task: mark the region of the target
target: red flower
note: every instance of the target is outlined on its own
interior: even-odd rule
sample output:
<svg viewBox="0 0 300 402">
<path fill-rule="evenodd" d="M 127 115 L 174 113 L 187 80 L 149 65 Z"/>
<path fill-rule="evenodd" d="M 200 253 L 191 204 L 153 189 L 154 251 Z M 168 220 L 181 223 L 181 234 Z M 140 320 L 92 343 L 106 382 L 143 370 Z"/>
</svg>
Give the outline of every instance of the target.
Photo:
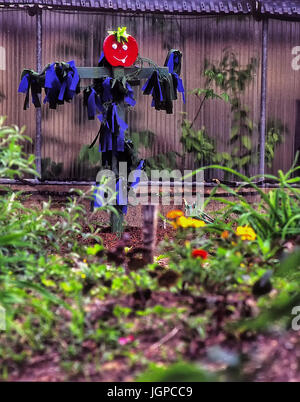
<svg viewBox="0 0 300 402">
<path fill-rule="evenodd" d="M 201 249 L 196 249 L 192 251 L 192 256 L 193 258 L 197 258 L 199 257 L 203 259 L 203 260 L 207 258 L 208 254 L 205 250 Z"/>
</svg>

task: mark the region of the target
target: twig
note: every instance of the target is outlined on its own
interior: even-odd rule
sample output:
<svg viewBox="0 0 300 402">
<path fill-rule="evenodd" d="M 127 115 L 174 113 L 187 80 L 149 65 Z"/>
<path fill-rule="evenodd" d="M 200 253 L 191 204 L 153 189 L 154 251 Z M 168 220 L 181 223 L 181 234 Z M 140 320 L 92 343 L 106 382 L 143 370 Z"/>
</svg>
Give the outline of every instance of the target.
<svg viewBox="0 0 300 402">
<path fill-rule="evenodd" d="M 159 341 L 150 346 L 150 349 L 156 349 L 163 345 L 163 344 L 167 342 L 177 334 L 179 330 L 179 328 L 175 327 L 173 330 L 166 335 Z"/>
</svg>

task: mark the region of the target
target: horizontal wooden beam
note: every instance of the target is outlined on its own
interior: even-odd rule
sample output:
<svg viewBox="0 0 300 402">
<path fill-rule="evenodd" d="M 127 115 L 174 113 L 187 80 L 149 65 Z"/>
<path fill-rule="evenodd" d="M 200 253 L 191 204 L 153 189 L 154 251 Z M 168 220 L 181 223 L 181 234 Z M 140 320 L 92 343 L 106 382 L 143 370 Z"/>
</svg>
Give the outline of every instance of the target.
<svg viewBox="0 0 300 402">
<path fill-rule="evenodd" d="M 108 68 L 104 67 L 77 67 L 78 72 L 81 79 L 94 79 L 112 76 L 112 72 Z M 145 67 L 140 69 L 136 67 L 125 67 L 124 72 L 125 76 L 128 75 L 133 75 L 134 73 L 138 73 L 133 77 L 138 80 L 149 78 L 153 72 L 153 71 L 158 70 L 161 75 L 167 75 L 169 72 L 167 67 L 158 67 L 157 69 L 153 67 Z"/>
</svg>

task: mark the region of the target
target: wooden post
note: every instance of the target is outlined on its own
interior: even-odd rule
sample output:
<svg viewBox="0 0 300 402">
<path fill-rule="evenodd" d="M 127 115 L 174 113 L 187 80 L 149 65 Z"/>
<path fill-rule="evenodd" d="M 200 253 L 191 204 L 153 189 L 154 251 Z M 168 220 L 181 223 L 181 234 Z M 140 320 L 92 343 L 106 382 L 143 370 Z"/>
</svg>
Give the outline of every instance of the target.
<svg viewBox="0 0 300 402">
<path fill-rule="evenodd" d="M 144 259 L 146 263 L 153 263 L 156 236 L 157 226 L 157 209 L 158 209 L 157 205 L 142 205 L 143 225 L 143 233 L 144 255 Z"/>
<path fill-rule="evenodd" d="M 111 213 L 110 220 L 112 233 L 117 233 L 121 234 L 123 231 L 123 225 L 124 217 L 122 211 L 122 206 L 114 205 L 118 212 L 118 215 Z M 111 168 L 114 173 L 117 181 L 119 177 L 119 169 L 117 156 L 117 140 L 116 136 L 113 136 L 112 147 L 112 164 Z M 124 77 L 125 73 L 123 67 L 112 67 L 112 76 L 117 79 Z M 119 108 L 119 114 L 121 119 L 125 121 L 125 109 L 124 100 L 118 104 Z"/>
</svg>

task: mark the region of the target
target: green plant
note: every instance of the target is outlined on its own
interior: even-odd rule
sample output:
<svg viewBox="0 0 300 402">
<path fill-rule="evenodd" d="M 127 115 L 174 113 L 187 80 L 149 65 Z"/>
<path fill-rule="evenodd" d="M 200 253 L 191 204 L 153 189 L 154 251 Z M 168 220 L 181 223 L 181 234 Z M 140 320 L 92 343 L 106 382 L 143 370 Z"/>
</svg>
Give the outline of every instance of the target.
<svg viewBox="0 0 300 402">
<path fill-rule="evenodd" d="M 99 153 L 98 147 L 95 147 L 95 146 L 91 148 L 87 145 L 83 145 L 80 150 L 78 158 L 79 162 L 81 162 L 84 166 L 85 171 L 89 171 L 88 175 L 91 175 L 96 176 L 97 172 L 99 171 L 101 167 L 101 163 L 102 155 L 103 154 Z"/>
<path fill-rule="evenodd" d="M 292 178 L 293 173 L 300 168 L 293 166 L 285 175 L 281 170 L 278 177 L 270 175 L 265 176 L 277 182 L 279 187 L 267 192 L 260 188 L 256 184 L 257 177 L 249 178 L 232 169 L 216 165 L 212 165 L 198 170 L 211 168 L 224 170 L 237 177 L 243 184 L 234 189 L 222 184 L 215 188 L 205 203 L 204 208 L 211 202 L 217 202 L 223 204 L 222 208 L 214 213 L 214 220 L 209 221 L 198 229 L 181 226 L 179 220 L 176 238 L 171 244 L 166 243 L 162 244 L 168 251 L 169 267 L 180 274 L 178 285 L 184 287 L 188 286 L 191 290 L 198 291 L 203 288 L 208 291 L 235 290 L 239 288 L 249 292 L 252 286 L 267 270 L 274 269 L 279 265 L 279 256 L 283 248 L 283 243 L 300 235 L 300 190 L 291 186 L 299 182 L 300 178 Z M 256 204 L 251 203 L 240 192 L 245 186 L 252 187 L 261 198 Z M 208 254 L 207 258 L 194 258 L 193 251 L 199 249 Z M 231 195 L 231 200 L 217 196 L 218 188 Z M 249 240 L 241 238 L 240 232 L 247 231 L 249 226 L 251 230 Z"/>
<path fill-rule="evenodd" d="M 281 291 L 274 300 L 268 300 L 263 305 L 259 314 L 257 317 L 240 321 L 230 327 L 243 331 L 249 330 L 264 331 L 279 323 L 289 329 L 291 328 L 291 322 L 294 318 L 293 311 L 294 307 L 300 305 L 300 296 L 298 291 L 300 260 L 300 252 L 299 247 L 295 252 L 287 256 L 283 260 L 273 274 L 274 278 L 278 283 Z"/>
<path fill-rule="evenodd" d="M 165 169 L 170 170 L 174 170 L 177 165 L 177 157 L 181 157 L 178 153 L 173 151 L 163 153 L 159 153 L 154 156 L 149 157 L 145 158 L 145 170 L 148 177 L 151 177 L 151 170 L 163 170 Z M 151 150 L 155 140 L 156 134 L 149 130 L 145 130 L 143 131 L 135 132 L 131 133 L 130 137 L 132 141 L 137 154 L 141 154 L 140 153 L 143 148 L 147 150 Z"/>
<path fill-rule="evenodd" d="M 24 127 L 20 130 L 17 126 L 5 126 L 5 117 L 0 117 L 0 178 L 19 178 L 26 174 L 37 176 L 38 175 L 35 169 L 35 159 L 34 155 L 26 156 L 22 150 L 22 145 L 20 144 L 26 140 L 31 141 L 32 140 L 24 135 L 25 128 Z"/>
<path fill-rule="evenodd" d="M 267 123 L 267 131 L 265 149 L 265 160 L 268 167 L 272 167 L 272 163 L 274 159 L 277 146 L 283 143 L 285 135 L 289 132 L 288 131 L 287 127 L 282 124 L 279 120 L 269 120 Z"/>
<path fill-rule="evenodd" d="M 210 373 L 201 368 L 196 365 L 186 362 L 180 362 L 174 364 L 167 367 L 162 367 L 154 364 L 150 364 L 149 368 L 137 378 L 137 382 L 203 382 L 218 381 L 218 376 Z"/>
<path fill-rule="evenodd" d="M 182 142 L 187 152 L 194 152 L 198 164 L 213 163 L 226 164 L 227 167 L 241 171 L 243 169 L 248 175 L 250 163 L 258 163 L 258 155 L 256 151 L 253 147 L 253 135 L 256 130 L 258 125 L 253 122 L 250 117 L 251 112 L 247 106 L 243 104 L 242 97 L 247 87 L 253 79 L 256 70 L 257 60 L 252 58 L 244 69 L 240 66 L 236 56 L 233 52 L 225 50 L 222 60 L 217 64 L 209 63 L 206 59 L 204 75 L 206 78 L 205 88 L 196 88 L 190 92 L 198 97 L 200 101 L 200 106 L 192 122 L 184 121 L 182 127 Z M 205 131 L 204 127 L 200 130 L 196 130 L 192 128 L 205 102 L 210 99 L 221 99 L 230 103 L 232 115 L 232 124 L 229 143 L 230 152 L 216 152 L 214 144 L 209 135 Z M 286 127 L 279 121 L 268 120 L 267 129 L 265 152 L 266 164 L 271 168 L 275 153 L 276 147 L 283 142 L 284 136 L 287 131 Z M 220 94 L 216 93 L 214 88 L 224 91 Z M 228 176 L 228 172 L 225 172 L 225 176 Z"/>
<path fill-rule="evenodd" d="M 86 256 L 86 251 L 81 241 L 100 241 L 93 226 L 85 222 L 86 231 L 82 223 L 87 210 L 81 205 L 85 198 L 89 198 L 89 193 L 73 192 L 73 196 L 69 198 L 64 209 L 56 210 L 52 208 L 50 202 L 44 202 L 40 208 L 31 208 L 24 205 L 24 197 L 21 192 L 14 192 L 9 188 L 1 186 L 2 194 L 0 198 L 0 304 L 6 311 L 7 331 L 0 335 L 1 342 L 0 355 L 1 366 L 5 367 L 21 363 L 35 352 L 45 350 L 47 342 L 55 342 L 56 337 L 67 337 L 75 344 L 86 338 L 86 315 L 83 306 L 90 301 L 84 297 L 91 284 L 95 284 L 101 273 L 102 262 L 87 272 L 87 264 L 82 261 L 82 255 Z M 1 148 L 0 153 L 1 160 L 0 177 L 8 178 L 21 177 L 26 173 L 37 175 L 34 169 L 34 156 L 25 156 L 20 143 L 24 140 L 23 131 L 14 126 L 10 127 L 2 126 L 5 119 L 1 118 L 0 137 Z M 63 309 L 70 319 L 65 322 L 61 314 Z M 99 244 L 95 252 L 100 253 L 103 247 Z M 23 353 L 13 353 L 17 348 Z M 56 255 L 59 251 L 63 256 Z"/>
<path fill-rule="evenodd" d="M 247 106 L 243 105 L 242 96 L 247 86 L 253 79 L 254 74 L 256 70 L 257 60 L 253 57 L 244 69 L 240 66 L 235 53 L 226 49 L 222 60 L 216 65 L 210 63 L 206 60 L 205 67 L 208 72 L 208 77 L 211 73 L 215 76 L 222 76 L 222 80 L 215 80 L 215 85 L 225 92 L 230 100 L 232 116 L 232 121 L 229 145 L 231 149 L 230 154 L 230 158 L 226 158 L 226 162 L 227 166 L 237 170 L 245 169 L 246 174 L 248 173 L 253 151 L 252 146 L 252 136 L 255 126 L 250 117 L 250 112 Z M 221 162 L 220 158 L 227 156 L 224 153 L 219 156 L 218 162 Z"/>
<path fill-rule="evenodd" d="M 55 180 L 59 177 L 63 170 L 63 162 L 57 163 L 51 160 L 51 158 L 44 158 L 41 160 L 42 176 L 43 180 Z"/>
<path fill-rule="evenodd" d="M 271 175 L 265 175 L 263 176 L 275 181 L 279 187 L 267 192 L 257 186 L 255 182 L 260 176 L 256 176 L 249 178 L 232 169 L 217 165 L 213 165 L 205 168 L 214 168 L 226 171 L 237 177 L 243 182 L 238 188 L 234 189 L 230 188 L 226 185 L 220 184 L 221 188 L 236 198 L 236 201 L 230 201 L 216 197 L 213 193 L 211 199 L 218 200 L 228 206 L 222 212 L 222 218 L 223 220 L 236 214 L 236 220 L 239 225 L 249 224 L 254 229 L 261 239 L 272 241 L 278 239 L 284 240 L 290 237 L 300 234 L 300 190 L 292 185 L 298 183 L 300 179 L 292 177 L 294 173 L 300 169 L 300 167 L 293 166 L 287 173 L 283 173 L 280 169 L 278 172 L 278 177 Z M 246 184 L 256 190 L 261 199 L 257 205 L 251 205 L 244 196 L 238 193 Z"/>
<path fill-rule="evenodd" d="M 180 140 L 183 145 L 186 152 L 191 153 L 195 156 L 195 160 L 198 166 L 206 161 L 214 160 L 215 154 L 215 146 L 212 140 L 208 136 L 204 127 L 198 130 L 192 128 L 192 123 L 188 120 L 184 119 L 181 127 L 182 129 L 182 135 Z"/>
</svg>

